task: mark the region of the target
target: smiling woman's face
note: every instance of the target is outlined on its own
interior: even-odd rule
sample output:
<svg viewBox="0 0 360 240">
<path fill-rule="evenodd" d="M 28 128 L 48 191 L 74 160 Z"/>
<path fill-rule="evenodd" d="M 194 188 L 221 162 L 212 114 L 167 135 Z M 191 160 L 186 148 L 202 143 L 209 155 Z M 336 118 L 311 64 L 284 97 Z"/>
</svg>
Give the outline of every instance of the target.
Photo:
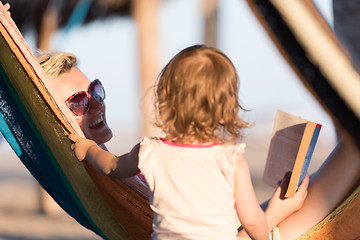
<svg viewBox="0 0 360 240">
<path fill-rule="evenodd" d="M 84 133 L 86 138 L 93 140 L 98 144 L 102 144 L 108 141 L 112 138 L 112 131 L 108 126 L 106 121 L 105 112 L 105 102 L 99 102 L 92 97 L 90 97 L 90 103 L 88 111 L 84 115 L 80 116 L 75 116 L 77 121 Z M 63 73 L 59 75 L 55 82 L 55 86 L 56 90 L 59 94 L 63 101 L 64 101 L 75 93 L 82 91 L 87 91 L 89 87 L 91 82 L 80 70 L 73 66 L 70 71 Z"/>
</svg>

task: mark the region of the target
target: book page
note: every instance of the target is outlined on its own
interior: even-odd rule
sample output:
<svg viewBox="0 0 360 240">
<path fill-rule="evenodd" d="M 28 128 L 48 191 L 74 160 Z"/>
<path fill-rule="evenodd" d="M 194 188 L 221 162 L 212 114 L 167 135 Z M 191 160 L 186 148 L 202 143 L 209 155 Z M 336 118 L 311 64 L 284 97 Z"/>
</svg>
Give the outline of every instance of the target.
<svg viewBox="0 0 360 240">
<path fill-rule="evenodd" d="M 271 140 L 269 149 L 268 156 L 263 177 L 264 182 L 274 187 L 278 187 L 278 182 L 282 180 L 287 171 L 292 171 L 296 158 L 302 137 L 306 124 L 306 120 L 299 118 L 283 112 L 278 110 L 276 118 L 273 131 L 273 135 Z"/>
</svg>

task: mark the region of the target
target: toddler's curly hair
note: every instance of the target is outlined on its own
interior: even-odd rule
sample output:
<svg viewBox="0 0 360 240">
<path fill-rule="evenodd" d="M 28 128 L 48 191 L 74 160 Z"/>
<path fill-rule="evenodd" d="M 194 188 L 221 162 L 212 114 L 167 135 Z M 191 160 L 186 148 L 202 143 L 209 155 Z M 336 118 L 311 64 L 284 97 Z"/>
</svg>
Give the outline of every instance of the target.
<svg viewBox="0 0 360 240">
<path fill-rule="evenodd" d="M 157 114 L 156 125 L 164 131 L 168 140 L 175 141 L 181 143 L 190 143 L 194 142 L 203 143 L 214 142 L 218 143 L 231 142 L 235 142 L 241 137 L 240 130 L 250 125 L 238 116 L 240 109 L 245 110 L 240 106 L 238 98 L 238 92 L 239 82 L 236 70 L 230 59 L 218 49 L 201 45 L 196 45 L 187 48 L 178 53 L 165 67 L 161 72 L 159 76 L 155 94 L 156 100 L 155 108 Z"/>
</svg>

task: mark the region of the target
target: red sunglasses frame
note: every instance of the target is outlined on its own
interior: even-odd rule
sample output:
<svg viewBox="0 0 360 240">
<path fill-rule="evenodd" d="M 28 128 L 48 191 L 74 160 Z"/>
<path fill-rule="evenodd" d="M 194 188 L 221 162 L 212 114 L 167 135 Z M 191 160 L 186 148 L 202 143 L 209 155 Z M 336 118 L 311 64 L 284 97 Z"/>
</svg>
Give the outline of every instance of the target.
<svg viewBox="0 0 360 240">
<path fill-rule="evenodd" d="M 67 106 L 75 116 L 81 116 L 86 114 L 89 109 L 90 105 L 90 100 L 91 96 L 93 98 L 100 103 L 104 101 L 106 94 L 105 95 L 105 90 L 102 85 L 101 81 L 98 79 L 96 79 L 91 82 L 87 91 L 80 91 L 75 93 L 66 99 L 65 102 Z M 83 113 L 76 113 L 72 107 L 71 100 L 72 100 L 77 96 L 82 94 L 85 94 L 87 98 L 87 102 L 84 109 Z M 96 94 L 96 95 L 92 93 L 96 93 L 95 87 L 92 87 L 96 84 L 100 85 L 101 88 L 103 92 L 103 97 L 100 96 L 102 95 Z"/>
</svg>

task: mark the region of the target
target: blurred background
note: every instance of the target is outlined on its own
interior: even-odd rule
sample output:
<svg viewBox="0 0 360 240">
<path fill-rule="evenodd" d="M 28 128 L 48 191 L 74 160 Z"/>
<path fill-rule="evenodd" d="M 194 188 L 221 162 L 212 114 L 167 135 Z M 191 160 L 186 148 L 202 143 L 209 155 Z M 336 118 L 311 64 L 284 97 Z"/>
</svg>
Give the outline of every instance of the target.
<svg viewBox="0 0 360 240">
<path fill-rule="evenodd" d="M 151 87 L 162 67 L 178 52 L 184 48 L 194 44 L 205 43 L 217 47 L 228 55 L 237 69 L 240 79 L 240 101 L 243 107 L 252 110 L 241 114 L 245 120 L 254 123 L 253 127 L 246 130 L 243 141 L 247 143 L 246 157 L 252 172 L 254 187 L 260 203 L 271 196 L 273 190 L 261 181 L 276 110 L 280 109 L 323 125 L 310 167 L 310 173 L 317 169 L 336 144 L 336 135 L 331 119 L 306 89 L 298 78 L 282 57 L 250 10 L 245 0 L 147 0 L 123 1 L 117 0 L 79 1 L 46 0 L 40 1 L 15 0 L 2 2 L 11 4 L 10 12 L 33 52 L 40 48 L 47 50 L 57 50 L 74 53 L 80 60 L 79 68 L 91 79 L 100 78 L 106 90 L 107 120 L 114 134 L 113 138 L 107 145 L 113 153 L 120 154 L 128 150 L 144 135 L 153 135 L 159 132 L 151 126 L 151 110 L 148 106 L 151 102 Z M 99 239 L 96 235 L 84 228 L 60 209 L 48 212 L 39 211 L 39 189 L 36 182 L 13 152 L 5 140 L 0 140 L 0 239 L 80 239 Z M 316 0 L 315 3 L 330 25 L 333 26 L 332 0 Z M 41 11 L 45 12 L 41 21 L 30 18 L 38 15 Z M 56 12 L 57 9 L 68 9 L 67 13 Z M 16 20 L 18 14 L 24 16 Z"/>
</svg>

